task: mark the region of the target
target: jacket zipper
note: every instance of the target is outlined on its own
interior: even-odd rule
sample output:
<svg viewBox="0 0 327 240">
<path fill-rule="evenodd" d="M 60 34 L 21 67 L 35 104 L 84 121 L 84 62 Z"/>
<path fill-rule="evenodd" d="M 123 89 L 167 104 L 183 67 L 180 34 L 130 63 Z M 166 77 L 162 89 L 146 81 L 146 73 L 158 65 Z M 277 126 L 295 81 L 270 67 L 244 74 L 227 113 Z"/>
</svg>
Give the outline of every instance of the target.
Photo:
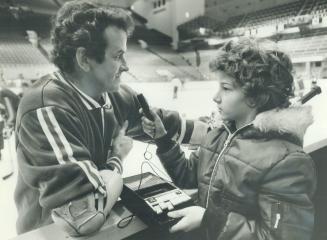
<svg viewBox="0 0 327 240">
<path fill-rule="evenodd" d="M 276 215 L 274 226 L 274 229 L 277 229 L 279 225 L 279 223 L 281 219 L 282 215 L 281 217 L 281 208 L 280 204 L 281 204 L 278 200 L 277 204 Z"/>
<path fill-rule="evenodd" d="M 104 123 L 105 125 L 104 116 L 104 111 L 103 107 L 101 107 L 101 111 L 102 125 L 102 135 L 104 140 L 104 134 L 105 128 Z"/>
<path fill-rule="evenodd" d="M 212 171 L 209 183 L 208 192 L 207 190 L 206 208 L 207 208 L 209 203 L 210 193 L 212 183 L 214 174 L 218 165 L 218 163 L 225 151 L 229 145 L 233 137 L 241 130 L 253 124 L 251 123 L 250 123 L 238 129 L 232 134 L 228 127 L 224 124 L 223 124 L 225 128 L 228 132 L 228 136 L 225 142 L 224 141 L 224 146 L 219 155 L 215 163 L 213 171 Z"/>
<path fill-rule="evenodd" d="M 280 213 L 277 213 L 276 216 L 276 220 L 274 226 L 275 229 L 279 228 L 278 227 L 279 222 L 281 217 Z"/>
<path fill-rule="evenodd" d="M 104 108 L 105 107 L 101 106 L 101 112 L 102 128 L 102 134 L 103 144 L 105 144 L 105 127 L 104 112 Z M 106 160 L 105 159 L 106 163 L 108 158 L 109 153 L 111 157 L 111 147 L 110 147 L 108 152 L 106 153 L 107 152 L 103 152 L 103 155 L 103 156 L 107 158 L 105 158 Z M 104 146 L 103 151 L 104 151 L 105 147 Z M 112 143 L 112 140 L 111 141 Z"/>
</svg>

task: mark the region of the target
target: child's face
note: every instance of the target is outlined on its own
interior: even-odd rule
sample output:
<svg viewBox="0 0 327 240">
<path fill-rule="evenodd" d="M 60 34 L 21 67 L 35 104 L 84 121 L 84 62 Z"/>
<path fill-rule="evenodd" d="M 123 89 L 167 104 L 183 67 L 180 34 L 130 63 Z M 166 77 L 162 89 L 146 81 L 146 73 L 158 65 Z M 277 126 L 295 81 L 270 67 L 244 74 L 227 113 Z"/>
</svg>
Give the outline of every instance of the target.
<svg viewBox="0 0 327 240">
<path fill-rule="evenodd" d="M 247 100 L 242 91 L 240 87 L 236 83 L 234 78 L 221 71 L 217 71 L 216 76 L 218 77 L 219 87 L 218 92 L 214 95 L 213 101 L 217 104 L 218 110 L 221 116 L 222 120 L 235 121 L 241 120 L 245 118 L 250 112 L 253 112 L 253 108 L 249 107 L 246 102 Z"/>
</svg>

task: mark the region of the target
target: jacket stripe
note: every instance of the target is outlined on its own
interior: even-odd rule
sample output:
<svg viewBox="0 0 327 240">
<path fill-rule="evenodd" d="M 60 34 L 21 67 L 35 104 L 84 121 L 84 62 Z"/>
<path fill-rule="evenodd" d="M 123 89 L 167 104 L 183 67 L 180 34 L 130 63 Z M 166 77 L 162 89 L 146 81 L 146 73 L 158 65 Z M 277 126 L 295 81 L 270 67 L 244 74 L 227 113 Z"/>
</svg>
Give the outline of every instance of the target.
<svg viewBox="0 0 327 240">
<path fill-rule="evenodd" d="M 58 146 L 55 141 L 55 140 L 48 127 L 48 126 L 45 121 L 42 111 L 42 109 L 37 109 L 37 116 L 38 120 L 40 123 L 41 127 L 47 138 L 50 144 L 53 149 L 54 152 L 57 159 L 60 164 L 64 164 L 63 157 L 61 152 Z"/>
<path fill-rule="evenodd" d="M 72 162 L 78 165 L 82 169 L 93 186 L 97 189 L 103 194 L 106 195 L 106 192 L 104 188 L 104 184 L 103 180 L 99 174 L 98 170 L 87 160 L 85 161 L 77 161 L 73 156 L 73 151 L 69 143 L 63 133 L 50 107 L 47 107 L 43 109 L 37 109 L 37 116 L 43 131 L 45 134 L 52 147 L 57 159 L 60 164 L 64 164 L 68 162 Z"/>
<path fill-rule="evenodd" d="M 78 164 L 81 163 L 85 163 L 85 165 L 89 167 L 90 171 L 89 172 L 94 174 L 95 175 L 95 179 L 98 179 L 101 186 L 105 186 L 105 185 L 97 170 L 95 165 L 93 164 L 88 160 L 84 160 L 83 162 L 79 161 L 76 160 L 73 156 L 73 151 L 70 144 L 69 143 L 66 138 L 59 125 L 50 107 L 46 107 L 46 110 L 48 114 L 50 120 L 55 129 L 57 134 L 58 134 L 60 140 L 64 147 L 65 152 L 67 153 L 67 157 L 69 160 L 70 161 Z"/>
<path fill-rule="evenodd" d="M 183 140 L 186 132 L 186 119 L 182 118 L 181 119 L 181 129 L 180 134 L 177 141 L 178 143 L 182 143 Z"/>
<path fill-rule="evenodd" d="M 85 173 L 90 181 L 94 186 L 97 189 L 99 186 L 99 191 L 103 193 L 104 195 L 106 191 L 102 192 L 105 185 L 95 166 L 91 164 L 91 162 L 87 160 L 81 161 L 77 161 L 73 156 L 73 151 L 70 144 L 69 143 L 63 133 L 52 111 L 50 107 L 46 107 L 46 110 L 50 120 L 55 130 L 58 135 L 60 140 L 64 147 L 64 149 L 67 155 L 66 155 L 69 161 L 73 162 L 79 165 Z"/>
<path fill-rule="evenodd" d="M 189 131 L 190 135 L 190 139 L 187 141 L 191 144 L 194 143 L 198 143 L 200 144 L 205 137 L 207 135 L 209 126 L 205 123 L 198 120 L 197 121 L 193 121 L 193 126 L 192 131 Z"/>
</svg>

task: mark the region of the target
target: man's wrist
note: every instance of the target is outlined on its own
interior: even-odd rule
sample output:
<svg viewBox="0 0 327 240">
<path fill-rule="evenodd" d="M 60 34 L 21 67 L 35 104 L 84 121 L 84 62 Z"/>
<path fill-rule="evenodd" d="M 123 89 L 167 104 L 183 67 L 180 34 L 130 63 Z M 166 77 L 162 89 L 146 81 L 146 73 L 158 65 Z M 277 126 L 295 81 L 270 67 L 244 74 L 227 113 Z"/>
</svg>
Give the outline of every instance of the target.
<svg viewBox="0 0 327 240">
<path fill-rule="evenodd" d="M 109 157 L 106 162 L 106 164 L 108 168 L 109 169 L 118 173 L 121 174 L 123 173 L 123 168 L 121 159 L 116 155 L 115 157 L 115 155 L 110 157 Z"/>
<path fill-rule="evenodd" d="M 112 157 L 116 157 L 120 159 L 120 160 L 123 159 L 122 155 L 118 153 L 117 153 L 114 151 L 113 151 L 110 156 L 107 157 L 108 159 Z"/>
</svg>

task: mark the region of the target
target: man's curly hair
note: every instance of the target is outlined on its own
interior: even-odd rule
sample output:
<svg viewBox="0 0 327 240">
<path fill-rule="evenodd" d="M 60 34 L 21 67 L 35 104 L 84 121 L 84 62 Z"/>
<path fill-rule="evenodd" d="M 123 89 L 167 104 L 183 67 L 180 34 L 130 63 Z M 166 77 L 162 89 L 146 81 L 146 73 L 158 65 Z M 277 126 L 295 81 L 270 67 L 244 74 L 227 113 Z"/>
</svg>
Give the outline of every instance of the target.
<svg viewBox="0 0 327 240">
<path fill-rule="evenodd" d="M 210 69 L 214 72 L 219 70 L 235 78 L 236 84 L 241 87 L 246 97 L 253 99 L 259 112 L 266 111 L 275 108 L 287 108 L 290 104 L 289 99 L 294 96 L 292 69 L 292 64 L 290 59 L 284 52 L 269 49 L 262 44 L 257 40 L 250 38 L 242 38 L 237 41 L 231 40 L 218 50 L 218 56 L 210 62 Z"/>
<path fill-rule="evenodd" d="M 88 3 L 85 1 L 78 1 L 74 1 L 65 3 L 58 12 L 54 20 L 51 39 L 53 44 L 52 57 L 53 62 L 61 71 L 69 73 L 74 72 L 74 62 L 76 51 L 78 47 L 85 47 L 87 56 L 95 60 L 99 63 L 103 62 L 105 53 L 106 43 L 104 36 L 104 30 L 109 26 L 114 26 L 125 31 L 129 36 L 135 27 L 132 18 L 124 10 L 117 8 L 106 7 Z"/>
</svg>

